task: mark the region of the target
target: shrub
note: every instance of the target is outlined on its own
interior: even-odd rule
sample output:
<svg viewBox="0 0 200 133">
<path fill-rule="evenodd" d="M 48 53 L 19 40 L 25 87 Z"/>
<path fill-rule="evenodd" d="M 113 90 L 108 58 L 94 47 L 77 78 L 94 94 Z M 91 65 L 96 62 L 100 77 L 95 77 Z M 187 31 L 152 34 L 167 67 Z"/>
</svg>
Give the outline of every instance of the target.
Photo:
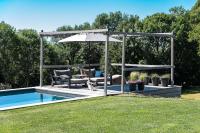
<svg viewBox="0 0 200 133">
<path fill-rule="evenodd" d="M 147 76 L 148 78 L 148 74 L 146 73 L 141 73 L 139 77 L 140 80 L 143 81 L 144 81 Z"/>
<path fill-rule="evenodd" d="M 159 75 L 155 73 L 153 74 L 151 74 L 151 78 L 159 78 Z"/>
<path fill-rule="evenodd" d="M 0 83 L 0 90 L 9 89 L 13 88 L 12 87 L 10 84 L 6 84 Z"/>
<path fill-rule="evenodd" d="M 143 60 L 139 60 L 139 64 L 143 65 L 144 63 L 145 65 L 145 61 Z"/>
<path fill-rule="evenodd" d="M 165 74 L 160 77 L 162 78 L 170 79 L 170 74 Z"/>
<path fill-rule="evenodd" d="M 130 76 L 130 80 L 135 81 L 133 80 L 138 80 L 139 78 L 139 73 L 137 72 L 131 72 Z"/>
</svg>

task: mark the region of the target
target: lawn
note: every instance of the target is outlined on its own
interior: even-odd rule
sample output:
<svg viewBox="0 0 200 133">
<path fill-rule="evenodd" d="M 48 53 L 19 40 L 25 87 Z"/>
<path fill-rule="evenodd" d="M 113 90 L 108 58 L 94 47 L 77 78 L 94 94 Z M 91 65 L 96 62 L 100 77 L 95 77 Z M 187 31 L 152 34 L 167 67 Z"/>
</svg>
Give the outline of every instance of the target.
<svg viewBox="0 0 200 133">
<path fill-rule="evenodd" d="M 200 114 L 199 116 L 200 108 L 200 100 L 169 99 L 161 98 L 134 97 L 136 96 L 110 96 L 108 97 L 104 97 L 96 98 L 85 100 L 69 102 L 60 103 L 40 106 L 30 107 L 26 108 L 0 112 L 0 132 L 9 132 L 13 133 L 17 132 L 21 133 L 25 132 L 32 133 L 45 133 L 54 132 L 52 133 L 69 132 L 77 133 L 84 132 L 89 132 L 93 133 L 98 132 L 123 132 L 121 133 L 130 132 L 138 133 L 145 132 L 151 133 L 162 132 L 166 132 L 171 133 L 176 132 L 185 133 L 192 132 L 196 133 L 200 132 Z"/>
<path fill-rule="evenodd" d="M 183 93 L 181 97 L 184 99 L 199 100 L 200 100 L 200 87 L 198 86 L 196 87 L 188 87 L 187 89 L 183 89 L 182 93 Z"/>
</svg>

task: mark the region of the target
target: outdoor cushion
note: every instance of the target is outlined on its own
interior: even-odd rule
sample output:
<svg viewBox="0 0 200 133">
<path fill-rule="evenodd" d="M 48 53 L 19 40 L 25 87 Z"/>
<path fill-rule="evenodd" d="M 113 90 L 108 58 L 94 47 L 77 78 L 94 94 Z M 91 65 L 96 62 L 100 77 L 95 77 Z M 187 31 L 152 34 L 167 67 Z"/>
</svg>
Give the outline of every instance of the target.
<svg viewBox="0 0 200 133">
<path fill-rule="evenodd" d="M 95 78 L 90 78 L 90 81 L 95 82 L 103 82 L 104 81 L 104 77 L 93 77 Z"/>
<path fill-rule="evenodd" d="M 63 78 L 63 75 L 71 76 L 71 72 L 70 69 L 66 69 L 68 70 L 54 70 L 55 77 L 56 76 L 61 76 L 61 74 Z"/>
<path fill-rule="evenodd" d="M 104 77 L 94 77 L 89 79 L 93 82 L 103 82 L 104 81 Z M 108 77 L 107 79 L 109 82 L 110 78 L 110 77 Z"/>
<path fill-rule="evenodd" d="M 112 84 L 121 84 L 121 77 L 123 76 L 119 75 L 113 75 L 112 78 Z M 124 81 L 124 83 L 125 83 L 125 82 Z"/>
<path fill-rule="evenodd" d="M 62 79 L 64 79 L 71 78 L 67 75 L 60 75 L 61 80 Z"/>
<path fill-rule="evenodd" d="M 87 83 L 88 79 L 71 79 L 71 83 L 74 84 L 78 84 L 85 83 L 83 84 Z"/>
<path fill-rule="evenodd" d="M 95 75 L 95 67 L 94 69 L 90 69 L 90 72 L 89 69 L 82 69 L 83 73 L 83 75 L 88 75 L 86 76 L 94 77 Z"/>
<path fill-rule="evenodd" d="M 103 72 L 102 71 L 98 71 L 98 69 L 95 73 L 95 77 L 103 77 Z"/>
</svg>

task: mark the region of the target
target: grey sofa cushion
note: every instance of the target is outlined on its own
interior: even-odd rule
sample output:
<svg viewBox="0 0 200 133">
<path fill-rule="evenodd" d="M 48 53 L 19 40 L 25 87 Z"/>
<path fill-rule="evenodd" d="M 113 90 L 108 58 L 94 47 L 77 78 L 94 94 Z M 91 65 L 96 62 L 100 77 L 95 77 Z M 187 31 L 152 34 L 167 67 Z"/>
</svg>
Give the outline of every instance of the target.
<svg viewBox="0 0 200 133">
<path fill-rule="evenodd" d="M 54 75 L 57 76 L 61 76 L 61 77 L 65 75 L 71 77 L 71 70 L 69 69 L 65 70 L 54 70 Z"/>
</svg>

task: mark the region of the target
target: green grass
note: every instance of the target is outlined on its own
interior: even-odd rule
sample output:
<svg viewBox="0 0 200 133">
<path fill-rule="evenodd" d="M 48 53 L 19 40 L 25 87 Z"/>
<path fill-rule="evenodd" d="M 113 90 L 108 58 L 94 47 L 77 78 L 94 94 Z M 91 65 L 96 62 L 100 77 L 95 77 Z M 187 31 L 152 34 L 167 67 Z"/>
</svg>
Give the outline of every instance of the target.
<svg viewBox="0 0 200 133">
<path fill-rule="evenodd" d="M 182 89 L 182 93 L 185 94 L 193 94 L 200 93 L 200 86 L 195 86 L 193 87 L 188 87 L 184 89 Z"/>
<path fill-rule="evenodd" d="M 187 99 L 200 100 L 200 87 L 198 86 L 196 87 L 188 87 L 187 89 L 183 89 L 182 94 L 182 96 L 180 96 L 184 99 Z"/>
<path fill-rule="evenodd" d="M 99 132 L 109 132 L 107 133 L 115 132 L 119 132 L 123 133 L 127 132 L 142 133 L 140 132 L 155 133 L 160 132 L 177 133 L 175 132 L 182 133 L 200 133 L 200 114 L 200 100 L 167 99 L 161 98 L 133 97 L 135 96 L 110 96 L 108 97 L 104 97 L 85 100 L 71 102 L 67 102 L 47 105 L 31 107 L 26 108 L 0 112 L 0 132 L 5 133 L 13 133 L 17 132 L 21 133 L 25 132 L 32 133 L 47 133 L 51 132 L 55 133 L 66 132 L 78 133 L 83 132 L 88 132 L 92 133 Z"/>
</svg>

